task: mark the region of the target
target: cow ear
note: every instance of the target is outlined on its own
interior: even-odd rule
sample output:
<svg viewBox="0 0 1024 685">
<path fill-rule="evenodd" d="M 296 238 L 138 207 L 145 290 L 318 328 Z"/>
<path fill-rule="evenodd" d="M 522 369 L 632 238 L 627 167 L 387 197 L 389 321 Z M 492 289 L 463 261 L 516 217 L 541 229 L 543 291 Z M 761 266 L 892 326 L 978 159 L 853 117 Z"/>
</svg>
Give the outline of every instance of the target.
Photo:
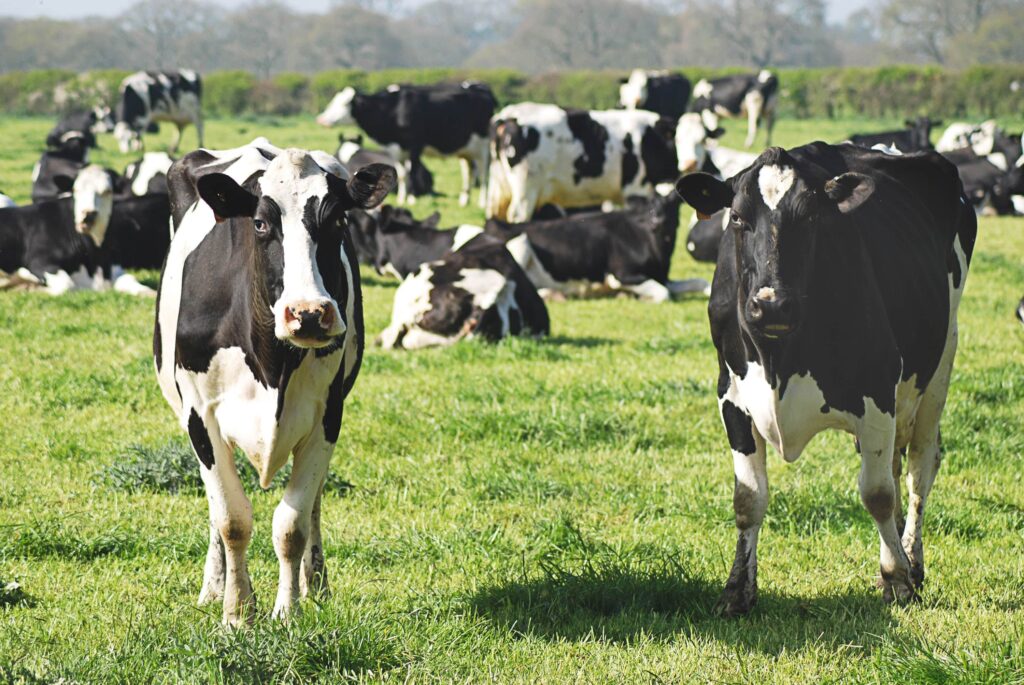
<svg viewBox="0 0 1024 685">
<path fill-rule="evenodd" d="M 252 217 L 255 213 L 258 202 L 258 198 L 240 186 L 229 176 L 219 173 L 214 173 L 200 177 L 196 184 L 200 196 L 212 209 L 218 221 L 229 218 L 238 217 Z"/>
<path fill-rule="evenodd" d="M 725 132 L 724 128 L 718 127 L 716 129 L 707 131 L 707 135 L 709 138 L 716 139 L 721 137 Z"/>
<path fill-rule="evenodd" d="M 700 214 L 708 216 L 725 207 L 731 206 L 734 195 L 734 191 L 729 184 L 705 173 L 694 173 L 683 176 L 676 182 L 676 192 Z"/>
<path fill-rule="evenodd" d="M 52 177 L 52 179 L 54 184 L 60 193 L 68 193 L 72 191 L 75 179 L 70 176 L 62 174 L 58 174 Z"/>
<path fill-rule="evenodd" d="M 845 214 L 853 211 L 863 204 L 873 193 L 875 189 L 875 183 L 870 177 L 854 172 L 848 172 L 835 177 L 826 182 L 824 188 L 826 194 L 831 200 L 835 201 L 840 212 Z"/>
<path fill-rule="evenodd" d="M 391 165 L 377 163 L 360 168 L 351 178 L 340 195 L 349 209 L 355 207 L 366 209 L 375 207 L 383 201 L 387 194 L 393 190 L 397 182 L 397 175 L 395 170 Z"/>
<path fill-rule="evenodd" d="M 434 212 L 423 220 L 422 223 L 425 226 L 432 227 L 436 228 L 439 224 L 440 220 L 440 214 L 438 211 L 434 211 Z"/>
</svg>

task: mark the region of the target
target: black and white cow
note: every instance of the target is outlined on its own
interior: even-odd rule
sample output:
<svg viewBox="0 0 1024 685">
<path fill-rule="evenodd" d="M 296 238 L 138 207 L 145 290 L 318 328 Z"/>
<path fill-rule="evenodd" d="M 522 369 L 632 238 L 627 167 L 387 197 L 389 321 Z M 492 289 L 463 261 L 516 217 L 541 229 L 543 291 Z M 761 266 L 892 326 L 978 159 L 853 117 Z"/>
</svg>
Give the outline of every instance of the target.
<svg viewBox="0 0 1024 685">
<path fill-rule="evenodd" d="M 98 147 L 95 134 L 99 133 L 112 132 L 114 125 L 112 115 L 108 107 L 96 107 L 91 110 L 80 110 L 72 111 L 62 116 L 54 127 L 47 135 L 46 144 L 49 149 L 56 149 L 61 147 L 71 138 L 82 138 L 87 148 L 94 148 Z"/>
<path fill-rule="evenodd" d="M 405 210 L 385 205 L 374 215 L 368 212 L 359 214 L 352 223 L 352 232 L 359 251 L 365 251 L 369 259 L 365 262 L 374 267 L 379 274 L 389 274 L 401 280 L 418 270 L 425 263 L 436 260 L 484 231 L 479 226 L 465 225 L 449 229 L 437 229 L 439 217 L 436 213 L 422 221 L 416 220 Z"/>
<path fill-rule="evenodd" d="M 113 290 L 139 295 L 153 294 L 152 290 L 141 284 L 131 274 L 125 274 L 109 248 L 109 238 L 114 222 L 114 188 L 108 171 L 96 165 L 90 165 L 81 170 L 69 188 L 72 196 L 44 200 L 30 205 L 0 209 L 0 270 L 7 274 L 3 280 L 6 287 L 19 286 L 44 288 L 49 294 L 58 295 L 76 289 Z M 162 226 L 156 229 L 166 232 L 167 220 L 165 215 Z M 127 214 L 121 213 L 118 218 L 118 225 Z"/>
<path fill-rule="evenodd" d="M 422 155 L 455 156 L 460 160 L 463 178 L 460 205 L 467 206 L 472 185 L 480 182 L 482 204 L 487 181 L 489 153 L 488 139 L 489 123 L 498 102 L 490 89 L 484 84 L 465 82 L 461 84 L 439 84 L 431 86 L 396 85 L 374 94 L 362 94 L 349 87 L 337 93 L 317 120 L 322 126 L 357 125 L 376 142 L 388 148 L 391 155 L 403 162 L 408 160 L 413 170 L 420 165 Z M 399 202 L 416 197 L 407 189 L 399 187 Z"/>
<path fill-rule="evenodd" d="M 165 152 L 146 152 L 142 158 L 128 164 L 124 172 L 125 185 L 132 195 L 141 196 L 148 194 L 168 194 L 167 173 L 175 160 Z"/>
<path fill-rule="evenodd" d="M 86 139 L 81 132 L 72 132 L 63 141 L 59 147 L 45 151 L 33 168 L 31 196 L 33 202 L 56 198 L 61 194 L 69 191 L 68 179 L 73 180 L 88 163 L 88 155 L 89 147 Z M 61 177 L 66 177 L 63 182 L 57 181 Z"/>
<path fill-rule="evenodd" d="M 387 349 L 401 348 L 406 350 L 452 345 L 460 340 L 476 338 L 491 342 L 510 336 L 544 336 L 550 332 L 550 320 L 545 304 L 530 280 L 514 260 L 502 242 L 480 234 L 437 261 L 429 262 L 405 279 L 396 290 L 391 323 L 378 337 L 378 343 Z"/>
<path fill-rule="evenodd" d="M 373 163 L 387 164 L 394 167 L 398 175 L 399 203 L 403 203 L 405 199 L 401 194 L 406 192 L 413 197 L 423 197 L 435 194 L 432 174 L 420 160 L 414 164 L 410 162 L 403 163 L 383 150 L 373 150 L 363 147 L 363 136 L 359 135 L 349 140 L 342 133 L 339 138 L 338 158 L 350 172 Z"/>
<path fill-rule="evenodd" d="M 866 134 L 852 134 L 847 141 L 862 147 L 871 148 L 877 145 L 881 145 L 904 152 L 910 152 L 934 149 L 930 140 L 932 127 L 942 125 L 942 120 L 933 120 L 928 117 L 919 117 L 915 119 L 908 119 L 904 122 L 906 129 Z"/>
<path fill-rule="evenodd" d="M 502 108 L 492 122 L 492 144 L 494 152 L 486 216 L 514 222 L 528 221 L 538 207 L 551 202 L 567 208 L 590 206 L 608 201 L 621 204 L 629 196 L 654 196 L 657 184 L 674 181 L 678 174 L 674 141 L 675 123 L 652 112 L 615 110 L 599 111 L 573 110 L 545 104 L 522 103 Z"/>
<path fill-rule="evenodd" d="M 748 121 L 748 132 L 745 143 L 746 148 L 753 146 L 759 124 L 763 123 L 766 133 L 766 145 L 770 145 L 772 129 L 774 125 L 778 83 L 776 75 L 766 69 L 756 74 L 726 76 L 710 80 L 702 79 L 694 87 L 689 111 L 702 115 L 709 130 L 717 130 L 719 117 L 729 118 L 746 116 Z"/>
<path fill-rule="evenodd" d="M 707 216 L 729 206 L 732 217 L 721 246 L 709 307 L 712 337 L 719 357 L 718 402 L 733 456 L 735 474 L 734 509 L 739 535 L 733 567 L 721 600 L 726 615 L 747 613 L 757 600 L 757 540 L 768 502 L 765 446 L 770 443 L 788 462 L 797 459 L 812 436 L 831 427 L 855 434 L 861 456 L 859 487 L 862 502 L 875 520 L 881 541 L 881 581 L 886 601 L 912 600 L 925 575 L 921 536 L 923 510 L 941 458 L 939 424 L 948 389 L 957 340 L 957 312 L 976 235 L 976 218 L 964 196 L 955 168 L 935 152 L 894 155 L 852 146 L 815 143 L 790 150 L 768 148 L 751 168 L 727 182 L 700 173 L 681 178 L 676 187 L 688 203 Z M 894 476 L 900 469 L 901 450 L 908 447 L 909 508 L 904 527 L 901 498 Z"/>
<path fill-rule="evenodd" d="M 646 110 L 676 120 L 686 112 L 691 92 L 691 83 L 685 76 L 664 71 L 652 71 L 634 68 L 629 78 L 622 81 L 620 87 L 620 105 L 627 110 Z"/>
<path fill-rule="evenodd" d="M 198 460 L 210 507 L 210 538 L 200 603 L 223 599 L 223 621 L 234 626 L 254 617 L 255 601 L 246 565 L 246 550 L 253 531 L 253 510 L 236 472 L 232 450 L 239 447 L 256 468 L 264 488 L 294 453 L 294 463 L 284 495 L 273 516 L 273 543 L 281 566 L 274 616 L 285 617 L 293 611 L 298 596 L 327 590 L 320 526 L 320 495 L 340 428 L 344 402 L 360 368 L 364 336 L 359 275 L 346 224 L 347 209 L 374 207 L 394 187 L 395 175 L 391 167 L 369 166 L 346 181 L 331 170 L 343 171 L 333 156 L 292 149 L 280 151 L 269 146 L 222 152 L 196 150 L 174 164 L 168 177 L 174 211 L 183 208 L 160 281 L 154 337 L 154 355 L 160 388 L 190 439 Z M 325 157 L 333 162 L 327 170 L 317 161 Z"/>
<path fill-rule="evenodd" d="M 677 121 L 675 132 L 675 150 L 680 174 L 703 171 L 724 179 L 730 178 L 753 163 L 757 156 L 756 154 L 724 147 L 719 144 L 717 140 L 724 132 L 720 127 L 716 129 L 707 129 L 704 118 L 695 113 L 686 113 Z"/>
<path fill-rule="evenodd" d="M 543 296 L 588 296 L 625 292 L 651 302 L 666 302 L 672 295 L 706 291 L 710 285 L 702 279 L 669 281 L 669 269 L 678 231 L 680 199 L 674 191 L 668 196 L 636 201 L 624 210 L 576 215 L 558 219 L 515 224 L 490 219 L 485 226 L 486 233 L 507 243 L 508 250 Z"/>
<path fill-rule="evenodd" d="M 140 71 L 126 77 L 121 83 L 119 101 L 116 108 L 116 123 L 113 131 L 122 153 L 142 150 L 142 135 L 154 122 L 166 121 L 176 124 L 176 134 L 170 148 L 172 154 L 176 151 L 181 139 L 183 129 L 190 123 L 196 127 L 200 148 L 203 143 L 203 122 L 201 106 L 202 88 L 200 77 L 195 71 L 184 70 L 161 72 L 153 71 Z"/>
</svg>

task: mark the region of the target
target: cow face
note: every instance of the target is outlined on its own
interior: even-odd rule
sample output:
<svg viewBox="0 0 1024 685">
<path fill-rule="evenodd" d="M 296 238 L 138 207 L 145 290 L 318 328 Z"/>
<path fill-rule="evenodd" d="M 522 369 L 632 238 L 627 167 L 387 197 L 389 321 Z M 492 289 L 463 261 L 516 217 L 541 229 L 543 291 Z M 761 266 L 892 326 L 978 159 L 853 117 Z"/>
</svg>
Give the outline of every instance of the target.
<svg viewBox="0 0 1024 685">
<path fill-rule="evenodd" d="M 113 206 L 113 197 L 115 189 L 115 180 L 113 173 L 97 165 L 89 165 L 79 172 L 71 187 L 75 231 L 88 236 L 98 245 L 102 244 L 109 222 Z"/>
<path fill-rule="evenodd" d="M 197 190 L 219 220 L 232 219 L 253 236 L 254 276 L 263 282 L 255 285 L 262 294 L 273 315 L 275 337 L 298 347 L 315 348 L 328 346 L 348 329 L 337 302 L 348 290 L 355 264 L 349 264 L 341 245 L 346 226 L 346 211 L 355 207 L 366 208 L 376 206 L 393 187 L 396 181 L 394 169 L 383 165 L 370 165 L 358 171 L 347 184 L 334 174 L 328 173 L 305 150 L 290 149 L 275 158 L 259 179 L 242 187 L 225 174 L 209 174 L 198 179 Z"/>
<path fill-rule="evenodd" d="M 689 113 L 682 116 L 676 125 L 675 140 L 677 159 L 680 173 L 686 174 L 696 171 L 703 165 L 706 158 L 708 141 L 719 137 L 725 132 L 721 128 L 711 129 L 707 128 L 700 114 Z"/>
<path fill-rule="evenodd" d="M 356 95 L 355 89 L 351 87 L 347 87 L 335 95 L 322 113 L 316 119 L 319 124 L 323 126 L 348 125 L 354 125 L 356 124 L 352 111 L 352 104 Z"/>
<path fill-rule="evenodd" d="M 726 206 L 730 208 L 729 230 L 733 231 L 735 248 L 735 271 L 738 282 L 739 304 L 748 332 L 762 340 L 778 340 L 798 329 L 800 322 L 800 302 L 805 298 L 808 279 L 814 264 L 812 257 L 817 233 L 824 230 L 841 230 L 842 216 L 855 210 L 873 194 L 874 182 L 868 177 L 851 171 L 829 179 L 816 177 L 812 169 L 802 176 L 790 155 L 780 148 L 768 148 L 749 170 L 724 183 L 707 174 L 684 176 L 677 184 L 678 193 L 701 214 L 710 215 Z"/>
<path fill-rule="evenodd" d="M 620 105 L 626 109 L 639 109 L 642 103 L 646 101 L 648 89 L 648 78 L 646 72 L 637 68 L 631 74 L 629 79 L 623 82 L 620 86 Z"/>
<path fill-rule="evenodd" d="M 143 150 L 142 140 L 139 132 L 131 127 L 127 122 L 119 121 L 114 127 L 113 134 L 118 143 L 119 148 L 122 153 L 137 152 Z"/>
</svg>

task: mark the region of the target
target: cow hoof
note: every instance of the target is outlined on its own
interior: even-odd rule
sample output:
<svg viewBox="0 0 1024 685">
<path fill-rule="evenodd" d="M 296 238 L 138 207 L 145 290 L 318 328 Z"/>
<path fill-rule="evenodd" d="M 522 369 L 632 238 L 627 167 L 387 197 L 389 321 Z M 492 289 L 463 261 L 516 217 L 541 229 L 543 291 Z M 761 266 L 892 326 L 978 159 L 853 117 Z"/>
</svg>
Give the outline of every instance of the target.
<svg viewBox="0 0 1024 685">
<path fill-rule="evenodd" d="M 920 600 L 909 573 L 904 579 L 888 578 L 882 577 L 879 584 L 881 585 L 883 593 L 883 600 L 886 604 L 907 605 Z"/>
<path fill-rule="evenodd" d="M 272 613 L 272 619 L 286 622 L 291 618 L 300 614 L 301 612 L 300 606 L 298 602 L 291 602 L 289 603 L 276 605 Z"/>
<path fill-rule="evenodd" d="M 197 606 L 205 606 L 222 600 L 223 596 L 223 586 L 218 588 L 216 587 L 204 585 L 199 595 L 197 602 Z"/>
<path fill-rule="evenodd" d="M 717 613 L 723 617 L 727 618 L 731 618 L 745 615 L 749 613 L 757 602 L 757 591 L 755 586 L 753 589 L 733 588 L 727 587 L 723 592 L 718 601 L 716 608 Z"/>
<path fill-rule="evenodd" d="M 913 563 L 911 567 L 910 574 L 911 579 L 915 588 L 920 590 L 923 586 L 925 577 L 925 573 L 923 564 L 917 563 Z"/>
</svg>

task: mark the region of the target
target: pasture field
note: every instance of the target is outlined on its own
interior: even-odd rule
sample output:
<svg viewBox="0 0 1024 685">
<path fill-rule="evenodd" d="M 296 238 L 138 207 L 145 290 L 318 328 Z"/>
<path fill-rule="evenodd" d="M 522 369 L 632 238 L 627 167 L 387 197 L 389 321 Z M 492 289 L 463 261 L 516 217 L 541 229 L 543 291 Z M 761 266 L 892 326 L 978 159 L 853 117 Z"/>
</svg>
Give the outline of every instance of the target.
<svg viewBox="0 0 1024 685">
<path fill-rule="evenodd" d="M 0 294 L 0 682 L 131 683 L 164 682 L 699 682 L 1024 683 L 1024 431 L 1024 331 L 1011 314 L 1024 289 L 1024 219 L 984 219 L 961 310 L 961 344 L 943 427 L 945 458 L 925 518 L 927 581 L 919 605 L 888 608 L 875 587 L 879 539 L 855 488 L 859 462 L 850 436 L 830 433 L 816 438 L 795 465 L 769 456 L 772 494 L 760 547 L 760 603 L 746 619 L 722 620 L 713 609 L 733 558 L 732 465 L 714 396 L 717 369 L 702 297 L 657 306 L 623 299 L 550 303 L 551 338 L 407 353 L 369 349 L 346 413 L 322 512 L 332 597 L 284 625 L 268 619 L 278 575 L 269 526 L 281 490 L 251 491 L 257 520 L 249 562 L 261 615 L 253 629 L 231 633 L 220 627 L 220 606 L 196 608 L 206 544 L 206 505 L 181 431 L 157 389 L 150 355 L 154 301 L 115 294 L 76 293 L 57 300 L 34 292 Z M 207 145 L 230 148 L 263 133 L 276 144 L 333 149 L 334 135 L 306 119 L 209 121 Z M 19 201 L 28 200 L 30 172 L 50 120 L 1 118 L 0 187 Z M 480 210 L 457 208 L 457 164 L 427 160 L 445 197 L 423 200 L 413 208 L 418 217 L 439 208 L 443 227 L 481 219 Z M 891 125 L 897 122 L 780 121 L 775 142 L 788 146 Z M 386 325 L 396 284 L 363 269 L 367 332 L 371 338 Z M 672 272 L 675 278 L 712 275 L 686 255 L 681 234 Z M 105 135 L 94 160 L 120 168 L 128 160 Z M 743 127 L 733 121 L 725 143 L 737 146 Z M 165 127 L 150 147 L 171 137 Z"/>
</svg>

